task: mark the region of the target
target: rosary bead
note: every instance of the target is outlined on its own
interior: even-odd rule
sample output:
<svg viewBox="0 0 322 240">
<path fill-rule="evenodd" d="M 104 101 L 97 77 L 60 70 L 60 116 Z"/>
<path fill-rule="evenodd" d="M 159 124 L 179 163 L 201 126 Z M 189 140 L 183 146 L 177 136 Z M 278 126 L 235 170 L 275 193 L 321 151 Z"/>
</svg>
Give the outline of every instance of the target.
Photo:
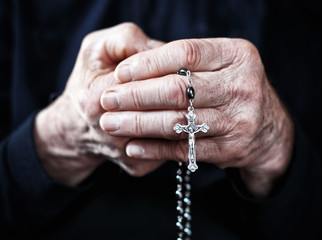
<svg viewBox="0 0 322 240">
<path fill-rule="evenodd" d="M 192 233 L 190 229 L 189 228 L 185 228 L 184 231 L 185 234 L 186 232 L 186 235 L 191 236 Z"/>
<path fill-rule="evenodd" d="M 177 209 L 177 210 L 179 214 L 183 214 L 184 211 L 183 208 L 178 206 Z"/>
<path fill-rule="evenodd" d="M 185 176 L 184 179 L 187 183 L 188 182 L 190 181 L 190 176 Z"/>
<path fill-rule="evenodd" d="M 184 198 L 184 202 L 189 206 L 191 205 L 191 202 L 189 198 Z"/>
<path fill-rule="evenodd" d="M 187 228 L 191 229 L 191 226 L 189 222 L 188 221 L 185 225 L 185 228 Z"/>
<path fill-rule="evenodd" d="M 181 191 L 177 190 L 176 193 L 176 194 L 179 200 L 180 199 L 183 197 L 183 196 Z"/>
<path fill-rule="evenodd" d="M 195 96 L 195 92 L 193 87 L 189 86 L 187 89 L 187 95 L 189 100 L 193 100 Z"/>
<path fill-rule="evenodd" d="M 181 223 L 179 222 L 177 222 L 176 225 L 178 229 L 178 230 L 182 231 L 183 229 L 183 227 Z"/>
<path fill-rule="evenodd" d="M 185 213 L 190 213 L 191 209 L 190 211 L 190 207 L 186 207 L 184 210 Z"/>
<path fill-rule="evenodd" d="M 177 73 L 180 75 L 184 75 L 185 76 L 188 70 L 185 68 L 181 68 Z"/>
<path fill-rule="evenodd" d="M 192 218 L 190 210 L 191 202 L 190 198 L 191 194 L 191 188 L 190 181 L 191 171 L 183 168 L 184 164 L 181 162 L 179 162 L 176 176 L 177 188 L 175 193 L 177 198 L 177 208 L 176 206 L 177 214 L 177 220 L 176 225 L 178 233 L 177 240 L 191 240 L 191 226 L 190 222 Z M 192 88 L 190 90 L 194 98 L 194 93 L 193 89 L 190 84 L 188 85 Z M 187 72 L 185 74 L 189 77 L 191 73 Z M 189 70 L 183 69 L 179 71 L 184 72 Z M 192 102 L 192 99 L 189 101 Z"/>
<path fill-rule="evenodd" d="M 178 182 L 178 183 L 182 183 L 183 180 L 181 176 L 177 175 L 176 178 Z"/>
<path fill-rule="evenodd" d="M 191 221 L 191 215 L 188 213 L 184 213 L 185 220 L 186 219 L 189 221 Z"/>
</svg>

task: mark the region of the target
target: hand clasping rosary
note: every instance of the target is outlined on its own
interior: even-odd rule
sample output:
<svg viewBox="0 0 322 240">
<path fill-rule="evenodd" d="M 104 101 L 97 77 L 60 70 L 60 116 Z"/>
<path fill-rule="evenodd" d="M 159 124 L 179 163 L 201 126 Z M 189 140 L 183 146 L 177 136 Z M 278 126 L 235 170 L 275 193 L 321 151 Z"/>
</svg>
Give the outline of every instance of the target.
<svg viewBox="0 0 322 240">
<path fill-rule="evenodd" d="M 183 163 L 181 162 L 178 163 L 178 168 L 176 177 L 177 183 L 176 195 L 177 197 L 177 212 L 178 212 L 176 225 L 178 230 L 178 235 L 177 240 L 190 240 L 192 235 L 191 226 L 191 209 L 190 211 L 191 202 L 190 197 L 191 193 L 190 174 L 198 169 L 196 162 L 195 141 L 195 133 L 199 132 L 201 131 L 205 133 L 209 130 L 209 126 L 205 123 L 196 126 L 194 121 L 196 117 L 194 113 L 193 101 L 195 96 L 195 92 L 192 83 L 191 72 L 185 68 L 181 68 L 177 73 L 180 75 L 185 75 L 188 81 L 187 96 L 189 100 L 190 104 L 186 117 L 188 121 L 187 125 L 176 124 L 174 127 L 174 131 L 179 134 L 183 132 L 187 133 L 189 135 L 188 140 L 189 147 L 188 156 L 189 163 L 187 169 L 184 169 Z"/>
</svg>

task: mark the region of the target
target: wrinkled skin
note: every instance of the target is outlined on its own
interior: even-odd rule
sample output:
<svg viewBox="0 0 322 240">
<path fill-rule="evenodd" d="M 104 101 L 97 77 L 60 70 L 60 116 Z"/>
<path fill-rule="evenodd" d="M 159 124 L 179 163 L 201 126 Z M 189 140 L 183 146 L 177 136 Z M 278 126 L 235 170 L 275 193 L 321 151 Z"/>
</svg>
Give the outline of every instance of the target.
<svg viewBox="0 0 322 240">
<path fill-rule="evenodd" d="M 147 50 L 163 43 L 148 38 L 136 25 L 129 23 L 124 23 L 111 28 L 91 33 L 83 41 L 73 71 L 70 76 L 63 94 L 52 104 L 38 114 L 35 123 L 35 140 L 38 153 L 42 164 L 49 175 L 56 181 L 67 185 L 74 186 L 78 184 L 91 174 L 102 162 L 108 159 L 118 164 L 132 175 L 143 175 L 161 165 L 162 161 L 151 161 L 134 159 L 126 156 L 124 149 L 130 138 L 113 136 L 103 132 L 99 126 L 99 120 L 103 112 L 99 102 L 102 92 L 107 88 L 117 84 L 113 75 L 116 65 L 122 60 L 138 52 Z"/>
<path fill-rule="evenodd" d="M 210 126 L 209 132 L 196 134 L 197 161 L 211 163 L 221 168 L 233 167 L 239 168 L 242 179 L 251 194 L 257 197 L 266 197 L 274 186 L 275 182 L 285 173 L 290 161 L 293 142 L 293 126 L 292 121 L 268 81 L 258 52 L 252 44 L 242 39 L 196 39 L 175 41 L 164 45 L 158 42 L 149 40 L 138 27 L 132 24 L 125 24 L 91 34 L 84 40 L 78 58 L 63 95 L 52 105 L 39 114 L 36 121 L 37 128 L 51 128 L 61 134 L 52 133 L 51 137 L 41 135 L 41 131 L 36 131 L 36 140 L 45 151 L 40 151 L 42 162 L 49 174 L 56 180 L 69 185 L 75 185 L 83 180 L 103 161 L 107 158 L 117 163 L 129 173 L 136 176 L 142 176 L 154 170 L 167 160 L 187 161 L 187 134 L 176 134 L 173 128 L 176 123 L 186 124 L 185 116 L 189 103 L 186 94 L 187 83 L 186 77 L 175 74 L 181 67 L 187 67 L 192 73 L 193 84 L 196 92 L 194 103 L 197 124 L 206 123 Z M 54 126 L 48 126 L 47 122 L 55 122 Z M 49 145 L 47 139 L 53 139 Z"/>
</svg>

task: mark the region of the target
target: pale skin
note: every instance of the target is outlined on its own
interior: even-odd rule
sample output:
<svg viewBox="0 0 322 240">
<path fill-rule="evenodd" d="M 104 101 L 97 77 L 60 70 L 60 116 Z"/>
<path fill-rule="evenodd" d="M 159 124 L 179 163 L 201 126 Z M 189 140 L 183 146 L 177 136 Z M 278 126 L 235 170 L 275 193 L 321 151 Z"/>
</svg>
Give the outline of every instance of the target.
<svg viewBox="0 0 322 240">
<path fill-rule="evenodd" d="M 161 165 L 162 161 L 139 160 L 128 157 L 125 152 L 125 148 L 130 138 L 113 136 L 103 132 L 99 126 L 99 120 L 104 111 L 100 105 L 100 97 L 105 89 L 118 83 L 113 76 L 115 68 L 120 61 L 138 52 L 146 50 L 163 44 L 149 38 L 137 27 L 129 22 L 111 28 L 89 34 L 83 41 L 73 70 L 68 80 L 67 85 L 62 95 L 53 103 L 39 113 L 36 118 L 34 129 L 35 142 L 40 161 L 48 175 L 57 182 L 70 186 L 75 186 L 85 179 L 107 158 L 119 165 L 131 175 L 141 176 L 155 169 Z"/>
<path fill-rule="evenodd" d="M 173 128 L 176 123 L 186 124 L 185 116 L 189 103 L 186 94 L 187 83 L 185 77 L 175 73 L 183 66 L 192 72 L 193 83 L 196 93 L 194 104 L 197 124 L 206 123 L 210 128 L 207 133 L 196 134 L 197 161 L 210 163 L 222 168 L 232 167 L 239 168 L 242 180 L 249 191 L 255 197 L 266 197 L 272 190 L 276 181 L 285 174 L 291 158 L 294 131 L 292 121 L 267 79 L 258 51 L 250 42 L 240 39 L 194 39 L 177 41 L 166 44 L 150 40 L 138 27 L 132 24 L 123 24 L 113 28 L 94 33 L 85 39 L 64 93 L 51 105 L 38 114 L 35 123 L 35 134 L 36 144 L 41 161 L 46 171 L 54 180 L 67 185 L 75 186 L 87 177 L 107 158 L 118 164 L 131 175 L 142 176 L 154 170 L 167 160 L 187 161 L 187 134 L 176 134 Z"/>
</svg>

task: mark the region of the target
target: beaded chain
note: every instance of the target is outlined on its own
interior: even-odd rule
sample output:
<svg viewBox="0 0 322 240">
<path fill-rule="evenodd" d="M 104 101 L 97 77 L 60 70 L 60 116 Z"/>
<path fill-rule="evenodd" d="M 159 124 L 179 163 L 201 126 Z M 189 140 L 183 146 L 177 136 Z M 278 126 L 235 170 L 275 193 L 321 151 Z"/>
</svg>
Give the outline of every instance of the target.
<svg viewBox="0 0 322 240">
<path fill-rule="evenodd" d="M 191 202 L 190 198 L 191 192 L 190 177 L 191 171 L 185 168 L 183 162 L 179 162 L 178 164 L 178 168 L 176 177 L 177 183 L 176 195 L 177 199 L 177 220 L 176 227 L 177 225 L 178 235 L 177 240 L 190 240 L 191 238 L 192 231 L 191 230 L 191 213 L 190 215 L 191 209 L 190 211 Z"/>
<path fill-rule="evenodd" d="M 191 72 L 185 68 L 181 68 L 178 72 L 179 75 L 185 75 L 188 81 L 187 96 L 189 100 L 190 105 L 187 110 L 189 111 L 186 115 L 188 121 L 188 125 L 182 125 L 178 123 L 173 128 L 175 132 L 179 134 L 183 132 L 188 133 L 188 143 L 189 147 L 188 156 L 189 163 L 187 167 L 188 169 L 184 167 L 182 162 L 179 162 L 176 178 L 177 182 L 176 197 L 177 195 L 177 212 L 178 212 L 176 225 L 178 229 L 178 235 L 177 240 L 190 240 L 192 235 L 191 224 L 191 202 L 190 197 L 191 193 L 190 174 L 198 169 L 196 161 L 195 140 L 195 134 L 201 131 L 205 133 L 209 130 L 209 126 L 205 123 L 196 126 L 195 121 L 196 115 L 194 112 L 193 102 L 195 97 L 195 92 L 192 83 Z"/>
</svg>

